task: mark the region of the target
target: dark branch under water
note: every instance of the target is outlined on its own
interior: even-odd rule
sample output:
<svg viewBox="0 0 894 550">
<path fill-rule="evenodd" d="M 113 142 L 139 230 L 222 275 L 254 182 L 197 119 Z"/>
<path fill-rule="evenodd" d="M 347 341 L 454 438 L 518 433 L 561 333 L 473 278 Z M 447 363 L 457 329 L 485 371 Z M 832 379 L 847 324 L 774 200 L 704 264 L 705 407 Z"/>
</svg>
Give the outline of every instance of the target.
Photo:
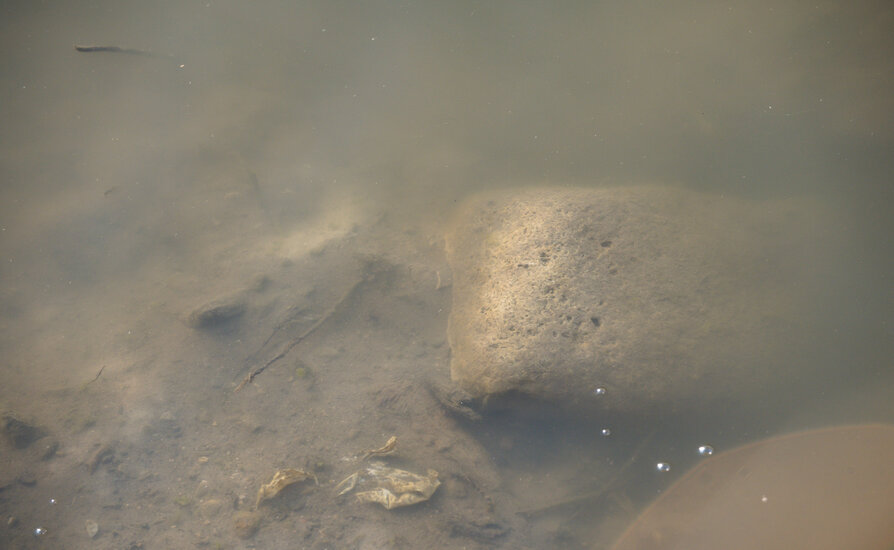
<svg viewBox="0 0 894 550">
<path fill-rule="evenodd" d="M 155 55 L 151 52 L 144 50 L 129 48 L 124 48 L 117 46 L 84 46 L 76 45 L 75 48 L 78 52 L 83 52 L 87 53 L 92 52 L 103 52 L 122 53 L 134 55 L 141 55 L 150 56 Z"/>
</svg>

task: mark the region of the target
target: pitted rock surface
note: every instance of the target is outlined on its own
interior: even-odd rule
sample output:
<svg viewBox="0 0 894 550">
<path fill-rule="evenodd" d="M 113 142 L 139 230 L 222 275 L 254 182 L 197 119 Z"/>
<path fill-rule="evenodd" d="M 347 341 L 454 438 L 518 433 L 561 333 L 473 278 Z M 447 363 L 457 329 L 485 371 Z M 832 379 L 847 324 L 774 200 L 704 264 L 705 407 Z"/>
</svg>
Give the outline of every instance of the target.
<svg viewBox="0 0 894 550">
<path fill-rule="evenodd" d="M 711 195 L 667 186 L 647 185 L 600 189 L 545 187 L 488 194 L 472 198 L 462 207 L 447 238 L 448 257 L 453 270 L 454 296 L 448 331 L 452 354 L 451 378 L 475 397 L 514 392 L 573 405 L 595 406 L 623 410 L 685 404 L 686 400 L 744 395 L 786 375 L 787 349 L 798 349 L 800 320 L 808 295 L 802 284 L 813 247 L 809 242 L 815 228 L 809 210 L 795 201 L 756 201 Z M 593 393 L 601 386 L 607 390 L 601 397 Z"/>
</svg>

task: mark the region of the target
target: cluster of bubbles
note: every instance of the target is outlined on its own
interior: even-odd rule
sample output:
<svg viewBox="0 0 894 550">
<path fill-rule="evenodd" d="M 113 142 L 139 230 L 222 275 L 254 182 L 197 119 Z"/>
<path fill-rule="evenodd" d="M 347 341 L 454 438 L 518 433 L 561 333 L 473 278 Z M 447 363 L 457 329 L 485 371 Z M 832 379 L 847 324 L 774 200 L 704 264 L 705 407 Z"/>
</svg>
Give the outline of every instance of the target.
<svg viewBox="0 0 894 550">
<path fill-rule="evenodd" d="M 697 450 L 699 455 L 704 456 L 711 456 L 714 452 L 714 448 L 710 445 L 706 444 L 699 446 Z M 656 465 L 656 470 L 660 472 L 669 472 L 671 469 L 671 465 L 666 462 L 658 462 Z M 606 388 L 603 386 L 598 386 L 593 391 L 593 395 L 599 397 L 606 395 Z M 607 427 L 603 427 L 600 432 L 602 436 L 607 437 L 611 435 L 611 429 Z"/>
<path fill-rule="evenodd" d="M 710 445 L 705 444 L 698 447 L 697 451 L 699 455 L 704 456 L 711 456 L 714 452 L 714 448 Z M 669 472 L 671 468 L 670 464 L 666 462 L 657 462 L 656 467 L 657 471 L 662 472 Z"/>
<path fill-rule="evenodd" d="M 47 530 L 43 527 L 39 526 L 33 529 L 32 534 L 36 537 L 41 537 L 47 534 Z M 51 506 L 57 504 L 57 500 L 54 498 L 50 498 L 48 502 Z"/>
<path fill-rule="evenodd" d="M 602 386 L 598 386 L 593 391 L 593 395 L 599 397 L 603 396 L 606 392 L 606 388 Z M 611 435 L 611 430 L 607 427 L 603 427 L 600 432 L 602 436 L 607 437 Z"/>
<path fill-rule="evenodd" d="M 713 454 L 714 450 L 712 446 L 710 445 L 702 445 L 698 447 L 698 453 L 703 456 L 709 456 Z"/>
</svg>

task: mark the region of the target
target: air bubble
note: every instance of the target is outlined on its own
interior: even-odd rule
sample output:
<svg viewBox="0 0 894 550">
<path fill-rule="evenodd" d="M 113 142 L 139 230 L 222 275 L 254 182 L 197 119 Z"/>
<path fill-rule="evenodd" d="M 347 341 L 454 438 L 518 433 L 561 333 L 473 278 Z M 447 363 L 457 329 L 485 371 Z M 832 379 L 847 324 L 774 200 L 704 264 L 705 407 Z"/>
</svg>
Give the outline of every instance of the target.
<svg viewBox="0 0 894 550">
<path fill-rule="evenodd" d="M 658 472 L 669 472 L 671 468 L 670 464 L 665 462 L 660 462 L 655 465 Z"/>
<path fill-rule="evenodd" d="M 39 537 L 45 535 L 47 532 L 47 530 L 41 527 L 36 527 L 33 532 L 34 536 Z"/>
<path fill-rule="evenodd" d="M 703 456 L 709 456 L 713 454 L 714 453 L 714 449 L 712 446 L 708 445 L 703 445 L 698 447 L 698 453 Z"/>
<path fill-rule="evenodd" d="M 601 386 L 596 388 L 595 388 L 593 392 L 595 396 L 601 396 L 605 394 L 606 392 L 606 388 Z"/>
<path fill-rule="evenodd" d="M 601 435 L 607 437 L 611 435 L 611 430 L 608 428 L 603 428 L 601 431 Z"/>
<path fill-rule="evenodd" d="M 56 499 L 54 498 L 50 498 L 49 500 L 49 504 L 54 505 L 57 503 Z"/>
</svg>

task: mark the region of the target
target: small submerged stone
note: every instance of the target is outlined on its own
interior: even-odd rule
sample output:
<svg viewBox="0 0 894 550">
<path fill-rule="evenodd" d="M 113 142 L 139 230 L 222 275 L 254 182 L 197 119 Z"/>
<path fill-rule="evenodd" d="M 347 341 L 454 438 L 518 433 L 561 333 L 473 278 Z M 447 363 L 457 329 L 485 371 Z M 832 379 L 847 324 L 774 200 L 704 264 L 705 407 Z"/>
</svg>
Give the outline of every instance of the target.
<svg viewBox="0 0 894 550">
<path fill-rule="evenodd" d="M 85 523 L 85 527 L 87 535 L 91 538 L 95 538 L 98 534 L 99 530 L 99 526 L 97 522 L 89 519 Z"/>
<path fill-rule="evenodd" d="M 189 325 L 196 329 L 203 330 L 211 330 L 223 327 L 232 323 L 242 316 L 246 309 L 246 306 L 242 299 L 237 297 L 218 300 L 211 302 L 199 307 L 189 314 L 187 321 Z"/>
<path fill-rule="evenodd" d="M 255 535 L 259 528 L 261 519 L 258 513 L 243 510 L 235 513 L 233 517 L 233 525 L 236 536 L 244 540 L 250 538 Z"/>
<path fill-rule="evenodd" d="M 0 418 L 0 433 L 10 440 L 17 449 L 23 449 L 28 447 L 35 441 L 45 436 L 46 432 L 40 428 L 20 418 L 12 412 L 4 412 Z"/>
</svg>

